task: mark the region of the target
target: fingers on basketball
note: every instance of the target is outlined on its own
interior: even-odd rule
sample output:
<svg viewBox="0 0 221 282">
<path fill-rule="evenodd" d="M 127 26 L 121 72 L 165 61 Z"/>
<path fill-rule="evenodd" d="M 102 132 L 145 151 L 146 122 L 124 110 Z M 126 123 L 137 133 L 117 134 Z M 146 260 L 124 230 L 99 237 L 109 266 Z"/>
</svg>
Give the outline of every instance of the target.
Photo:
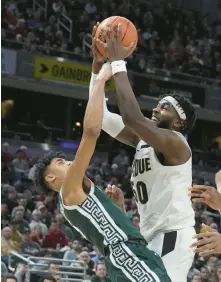
<svg viewBox="0 0 221 282">
<path fill-rule="evenodd" d="M 133 49 L 133 47 L 135 43 L 133 42 L 132 42 L 128 45 L 130 46 L 125 47 L 125 48 L 128 52 Z"/>
<path fill-rule="evenodd" d="M 92 40 L 95 36 L 96 32 L 96 26 L 93 27 L 92 36 Z"/>
<path fill-rule="evenodd" d="M 108 24 L 107 27 L 104 32 L 104 39 L 105 39 L 107 43 L 114 37 L 112 30 L 112 28 L 111 24 Z"/>
<path fill-rule="evenodd" d="M 95 45 L 96 40 L 94 36 L 92 39 L 92 47 L 94 51 L 96 48 L 96 43 Z"/>
<path fill-rule="evenodd" d="M 100 53 L 101 53 L 104 58 L 107 58 L 107 49 L 105 44 L 101 44 L 101 42 L 105 43 L 109 40 L 119 40 L 123 46 L 127 48 L 127 57 L 132 53 L 136 46 L 138 40 L 138 36 L 137 31 L 135 27 L 132 22 L 131 23 L 128 19 L 118 16 L 114 16 L 104 20 L 98 27 L 95 35 L 99 40 L 96 41 L 96 44 Z"/>
<path fill-rule="evenodd" d="M 118 42 L 121 42 L 122 38 L 122 25 L 120 22 L 117 27 L 117 34 L 116 38 Z"/>
<path fill-rule="evenodd" d="M 104 48 L 108 47 L 107 46 L 107 44 L 106 43 L 101 41 L 101 40 L 97 38 L 96 41 L 96 43 L 98 44 L 97 47 L 98 51 L 99 49 L 99 45 L 100 45 Z"/>
<path fill-rule="evenodd" d="M 100 23 L 98 21 L 94 27 L 93 25 L 92 38 L 94 38 L 98 27 Z"/>
</svg>

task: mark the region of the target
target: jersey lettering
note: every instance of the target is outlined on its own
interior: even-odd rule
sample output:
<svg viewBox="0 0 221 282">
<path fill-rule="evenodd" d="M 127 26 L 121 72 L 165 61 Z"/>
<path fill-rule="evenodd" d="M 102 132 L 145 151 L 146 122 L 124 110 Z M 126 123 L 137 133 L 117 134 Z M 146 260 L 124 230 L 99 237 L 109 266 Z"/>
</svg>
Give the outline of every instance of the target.
<svg viewBox="0 0 221 282">
<path fill-rule="evenodd" d="M 147 188 L 145 183 L 141 181 L 139 181 L 136 183 L 136 187 L 134 187 L 134 183 L 132 181 L 131 183 L 134 195 L 134 196 L 137 203 L 138 201 L 142 204 L 146 204 L 148 201 L 148 197 Z"/>
<path fill-rule="evenodd" d="M 144 174 L 143 173 L 151 170 L 150 162 L 150 158 L 149 157 L 147 158 L 138 159 L 134 160 L 132 167 L 133 171 L 133 177 L 137 177 L 139 173 L 140 174 Z"/>
<path fill-rule="evenodd" d="M 186 191 L 192 181 L 192 162 L 191 157 L 185 164 L 177 166 L 172 166 L 168 167 L 161 164 L 155 152 L 153 147 L 149 147 L 142 139 L 137 146 L 132 167 L 132 174 L 131 179 L 132 189 L 137 205 L 141 220 L 140 229 L 142 234 L 147 241 L 152 240 L 159 231 L 161 232 L 172 231 L 194 226 L 194 215 L 191 203 Z M 177 207 L 179 202 L 179 210 Z"/>
</svg>

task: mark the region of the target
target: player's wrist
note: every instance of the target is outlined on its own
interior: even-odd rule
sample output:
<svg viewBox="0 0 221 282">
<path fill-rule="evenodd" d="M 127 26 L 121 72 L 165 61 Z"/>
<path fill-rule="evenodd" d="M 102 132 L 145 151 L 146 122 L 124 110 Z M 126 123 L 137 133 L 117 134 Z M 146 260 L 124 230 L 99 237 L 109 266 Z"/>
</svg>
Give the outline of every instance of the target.
<svg viewBox="0 0 221 282">
<path fill-rule="evenodd" d="M 95 82 L 96 83 L 98 83 L 102 85 L 104 84 L 105 86 L 106 80 L 106 79 L 100 76 L 99 77 L 99 73 L 98 75 L 94 74 L 96 75 Z"/>
<path fill-rule="evenodd" d="M 115 60 L 117 61 L 113 61 L 111 62 L 112 74 L 115 75 L 116 73 L 123 72 L 127 72 L 126 63 L 124 60 Z"/>
<path fill-rule="evenodd" d="M 97 61 L 94 57 L 92 65 L 92 71 L 94 74 L 98 74 L 101 69 L 103 65 L 103 62 L 99 61 Z"/>
</svg>

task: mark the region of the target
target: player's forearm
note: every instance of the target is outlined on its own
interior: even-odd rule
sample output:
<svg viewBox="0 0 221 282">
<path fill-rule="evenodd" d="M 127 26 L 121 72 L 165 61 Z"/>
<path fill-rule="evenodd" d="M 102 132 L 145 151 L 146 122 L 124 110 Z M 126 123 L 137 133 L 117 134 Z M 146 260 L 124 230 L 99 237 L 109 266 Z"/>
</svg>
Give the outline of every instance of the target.
<svg viewBox="0 0 221 282">
<path fill-rule="evenodd" d="M 104 92 L 103 109 L 103 116 L 102 129 L 108 134 L 114 138 L 116 138 L 124 128 L 125 126 L 124 124 L 121 116 L 114 113 L 112 113 L 108 110 L 105 98 L 105 94 Z M 94 86 L 97 76 L 97 74 L 93 72 L 91 75 L 91 78 L 89 88 L 89 98 L 91 97 Z"/>
<path fill-rule="evenodd" d="M 93 135 L 98 137 L 100 134 L 101 129 L 102 125 L 103 115 L 103 108 L 104 94 L 103 96 L 104 91 L 105 81 L 103 80 L 99 80 L 95 79 L 94 85 L 91 96 L 89 99 L 86 110 L 85 114 L 84 123 L 84 134 L 89 135 Z"/>
<path fill-rule="evenodd" d="M 145 118 L 141 111 L 128 79 L 127 73 L 123 72 L 120 72 L 114 75 L 117 96 L 117 100 L 121 115 L 123 119 L 124 124 L 137 136 L 141 139 L 146 141 L 152 146 L 153 146 L 160 151 L 162 150 L 162 142 L 159 142 L 160 138 L 159 138 L 159 133 L 158 129 L 154 123 L 149 119 Z"/>
<path fill-rule="evenodd" d="M 128 79 L 127 73 L 125 72 L 119 72 L 114 75 L 114 77 L 116 89 L 117 102 L 120 110 L 121 115 L 125 124 L 130 126 L 135 119 L 137 118 L 141 118 L 143 115 L 138 104 Z"/>
<path fill-rule="evenodd" d="M 94 74 L 98 74 L 102 67 L 103 63 L 104 62 L 97 62 L 95 61 L 97 60 L 93 59 L 92 67 L 92 71 Z"/>
</svg>

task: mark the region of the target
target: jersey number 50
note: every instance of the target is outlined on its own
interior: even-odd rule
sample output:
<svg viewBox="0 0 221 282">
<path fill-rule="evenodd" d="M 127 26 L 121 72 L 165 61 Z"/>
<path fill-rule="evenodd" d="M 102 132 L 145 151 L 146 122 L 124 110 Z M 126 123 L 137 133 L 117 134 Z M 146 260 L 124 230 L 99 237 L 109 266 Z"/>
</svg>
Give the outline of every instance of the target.
<svg viewBox="0 0 221 282">
<path fill-rule="evenodd" d="M 135 183 L 131 182 L 132 188 L 135 198 L 136 202 L 138 202 L 138 201 L 142 204 L 146 204 L 148 201 L 148 197 L 146 184 L 144 182 L 140 181 L 139 180 L 136 184 L 136 188 L 135 189 L 134 184 Z"/>
</svg>

